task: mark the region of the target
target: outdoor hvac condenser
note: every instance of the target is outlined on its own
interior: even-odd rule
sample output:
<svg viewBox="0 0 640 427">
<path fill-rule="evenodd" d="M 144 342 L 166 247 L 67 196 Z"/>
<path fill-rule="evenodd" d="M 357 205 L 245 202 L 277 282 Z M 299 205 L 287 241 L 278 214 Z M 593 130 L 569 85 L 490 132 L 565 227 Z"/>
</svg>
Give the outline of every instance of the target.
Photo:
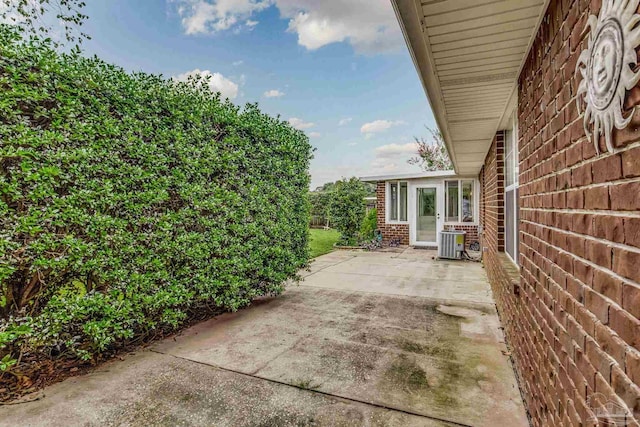
<svg viewBox="0 0 640 427">
<path fill-rule="evenodd" d="M 438 249 L 438 257 L 445 259 L 462 259 L 462 254 L 465 248 L 465 237 L 466 233 L 463 231 L 440 231 L 440 243 Z"/>
</svg>

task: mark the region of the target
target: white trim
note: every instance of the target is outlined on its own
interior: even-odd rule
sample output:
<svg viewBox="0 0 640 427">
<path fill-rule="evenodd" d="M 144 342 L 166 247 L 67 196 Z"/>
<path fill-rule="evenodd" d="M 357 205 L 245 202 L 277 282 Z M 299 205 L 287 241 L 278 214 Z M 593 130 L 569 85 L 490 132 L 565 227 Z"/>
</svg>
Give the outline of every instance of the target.
<svg viewBox="0 0 640 427">
<path fill-rule="evenodd" d="M 445 226 L 468 227 L 479 227 L 479 219 L 480 195 L 479 191 L 480 185 L 478 178 L 471 176 L 458 176 L 457 179 L 464 181 L 472 181 L 474 184 L 474 222 L 445 222 L 445 182 L 448 177 L 431 177 L 422 179 L 404 180 L 394 180 L 384 181 L 385 195 L 384 199 L 385 207 L 385 224 L 393 225 L 408 224 L 410 245 L 415 246 L 433 247 L 439 245 L 440 232 L 445 229 Z M 437 217 L 437 240 L 434 242 L 419 242 L 416 240 L 417 234 L 417 213 L 416 192 L 418 188 L 436 188 Z M 390 188 L 391 182 L 407 182 L 407 221 L 389 221 L 390 208 Z"/>
<path fill-rule="evenodd" d="M 409 218 L 409 231 L 410 245 L 415 246 L 421 246 L 428 247 L 439 246 L 440 231 L 443 231 L 444 221 L 444 190 L 443 192 L 444 181 L 440 180 L 438 181 L 430 182 L 414 183 L 410 185 Z M 436 192 L 436 241 L 430 242 L 417 241 L 417 190 L 421 188 L 435 188 Z"/>
<path fill-rule="evenodd" d="M 448 170 L 446 171 L 433 171 L 413 173 L 399 174 L 390 175 L 368 176 L 360 177 L 359 179 L 364 182 L 374 182 L 381 181 L 417 179 L 427 178 L 450 177 L 457 176 L 453 170 Z"/>
<path fill-rule="evenodd" d="M 544 0 L 544 2 L 533 33 L 528 43 L 525 55 L 523 57 L 518 70 L 515 81 L 511 90 L 510 97 L 510 101 L 506 104 L 495 133 L 506 128 L 502 127 L 501 125 L 503 121 L 507 121 L 511 112 L 512 104 L 514 97 L 517 105 L 517 99 L 519 84 L 519 79 L 530 53 L 542 23 L 546 15 L 551 0 Z"/>
<path fill-rule="evenodd" d="M 422 23 L 422 6 L 420 0 L 391 0 L 392 5 L 408 49 L 425 93 L 438 128 L 443 136 L 444 143 L 454 168 L 454 172 L 458 173 L 456 154 L 454 150 L 446 116 L 440 83 L 436 75 L 436 67 L 428 37 Z M 425 73 L 421 72 L 424 65 Z"/>
<path fill-rule="evenodd" d="M 507 182 L 506 169 L 506 164 L 507 144 L 511 144 L 512 154 L 511 167 L 515 174 L 514 183 L 504 188 L 503 202 L 505 217 L 505 231 L 504 235 L 505 243 L 505 249 L 504 251 L 507 256 L 515 265 L 519 267 L 518 259 L 519 257 L 519 226 L 518 221 L 519 215 L 517 214 L 518 208 L 518 198 L 515 193 L 519 188 L 519 172 L 516 172 L 516 167 L 519 166 L 518 131 L 518 122 L 516 113 L 514 112 L 509 121 L 511 122 L 511 141 L 507 141 L 506 136 L 504 139 L 504 147 L 503 152 L 505 157 L 504 162 L 505 168 L 504 181 Z M 513 248 L 515 259 L 507 252 L 507 229 L 506 224 L 507 220 L 506 215 L 507 193 L 513 191 L 513 229 L 510 231 L 513 233 L 512 240 Z"/>
<path fill-rule="evenodd" d="M 409 224 L 409 211 L 408 213 L 409 206 L 409 188 L 410 186 L 408 181 L 396 180 L 392 181 L 385 181 L 385 224 Z M 391 193 L 390 189 L 392 183 L 400 184 L 401 182 L 405 182 L 407 185 L 407 220 L 390 220 Z M 398 218 L 400 218 L 400 202 L 401 198 L 399 188 L 398 190 L 397 205 L 397 209 Z"/>
<path fill-rule="evenodd" d="M 516 114 L 517 108 L 518 96 L 517 91 L 513 91 L 509 100 L 501 117 L 497 132 L 496 133 L 500 130 L 504 130 L 508 129 L 512 124 L 512 115 Z"/>
<path fill-rule="evenodd" d="M 465 167 L 462 161 L 458 161 L 456 151 L 452 148 L 463 141 L 455 143 L 449 128 L 450 123 L 445 106 L 442 88 L 430 42 L 429 29 L 424 23 L 424 14 L 421 0 L 391 0 L 398 21 L 411 57 L 427 97 L 436 122 L 443 135 L 444 141 L 456 172 L 460 172 L 460 169 L 469 170 L 469 167 Z M 538 15 L 529 35 L 524 53 L 520 59 L 517 71 L 512 79 L 506 80 L 510 85 L 507 100 L 511 99 L 518 90 L 519 78 L 530 55 L 542 23 L 547 15 L 547 10 L 551 0 L 540 0 Z M 502 122 L 508 115 L 509 101 L 504 104 L 503 113 L 495 123 L 496 129 L 486 141 L 486 148 L 482 158 L 486 157 L 491 145 L 492 140 L 496 132 L 501 129 Z M 473 126 L 474 118 L 468 118 L 468 125 Z M 465 154 L 469 149 L 464 150 L 460 149 L 460 154 Z M 479 172 L 481 168 L 480 163 L 475 172 Z M 477 104 L 482 108 L 481 102 Z"/>
</svg>

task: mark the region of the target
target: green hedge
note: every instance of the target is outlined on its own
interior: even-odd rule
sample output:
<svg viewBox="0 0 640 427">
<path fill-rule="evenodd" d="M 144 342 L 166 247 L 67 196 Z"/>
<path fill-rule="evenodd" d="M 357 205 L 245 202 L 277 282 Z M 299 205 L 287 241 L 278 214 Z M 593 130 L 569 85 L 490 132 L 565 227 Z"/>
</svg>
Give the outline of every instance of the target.
<svg viewBox="0 0 640 427">
<path fill-rule="evenodd" d="M 365 198 L 367 194 L 365 184 L 355 177 L 350 178 L 337 181 L 329 199 L 329 206 L 328 213 L 331 224 L 334 228 L 341 232 L 341 240 L 340 244 L 347 245 L 353 245 L 357 244 L 356 239 L 366 213 L 366 207 Z"/>
<path fill-rule="evenodd" d="M 214 306 L 235 311 L 260 295 L 281 293 L 283 283 L 308 262 L 309 203 L 307 198 L 311 149 L 307 136 L 280 120 L 261 113 L 255 104 L 239 108 L 211 93 L 202 82 L 179 83 L 146 73 L 130 73 L 97 59 L 55 52 L 47 41 L 23 40 L 9 27 L 0 25 L 0 336 L 31 349 L 57 348 L 88 358 L 127 339 L 149 333 L 158 328 L 177 328 L 192 311 Z M 28 325 L 30 333 L 10 333 L 18 325 Z M 6 341 L 0 358 L 18 347 Z"/>
</svg>

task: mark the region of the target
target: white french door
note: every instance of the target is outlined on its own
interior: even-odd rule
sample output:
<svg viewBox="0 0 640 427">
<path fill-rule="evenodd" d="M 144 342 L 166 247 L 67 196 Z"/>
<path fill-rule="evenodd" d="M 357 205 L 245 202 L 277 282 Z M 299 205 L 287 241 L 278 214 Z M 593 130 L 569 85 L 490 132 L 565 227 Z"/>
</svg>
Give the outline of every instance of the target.
<svg viewBox="0 0 640 427">
<path fill-rule="evenodd" d="M 410 244 L 418 246 L 438 246 L 438 233 L 442 228 L 442 209 L 444 200 L 442 200 L 442 189 L 440 185 L 422 185 L 413 187 L 411 197 L 411 204 L 410 209 L 412 214 L 410 224 Z"/>
</svg>

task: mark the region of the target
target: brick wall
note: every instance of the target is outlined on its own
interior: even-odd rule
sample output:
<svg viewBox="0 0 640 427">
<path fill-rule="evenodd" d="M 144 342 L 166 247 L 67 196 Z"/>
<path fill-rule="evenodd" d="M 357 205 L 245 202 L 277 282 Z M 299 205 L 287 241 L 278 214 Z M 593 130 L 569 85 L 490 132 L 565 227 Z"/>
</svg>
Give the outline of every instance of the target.
<svg viewBox="0 0 640 427">
<path fill-rule="evenodd" d="M 496 138 L 480 175 L 483 186 L 481 213 L 485 230 L 485 262 L 529 411 L 535 426 L 564 425 L 595 425 L 593 408 L 604 410 L 606 400 L 636 413 L 625 420 L 625 425 L 639 426 L 640 411 L 640 111 L 626 131 L 614 131 L 615 153 L 607 153 L 602 143 L 600 156 L 585 136 L 581 117 L 577 113 L 575 96 L 578 82 L 574 74 L 577 59 L 586 42 L 581 36 L 589 14 L 597 14 L 601 1 L 569 0 L 552 0 L 519 80 L 519 103 L 518 107 L 520 168 L 520 275 L 504 260 L 502 232 L 503 214 L 499 197 L 502 178 L 500 134 Z M 640 102 L 640 90 L 636 87 L 627 98 L 626 108 Z"/>
<path fill-rule="evenodd" d="M 481 171 L 479 178 L 481 185 L 480 217 L 483 228 L 483 241 L 482 245 L 492 252 L 500 252 L 504 251 L 504 140 L 504 132 L 499 132 L 494 139 L 485 160 L 485 164 Z"/>
<path fill-rule="evenodd" d="M 409 245 L 409 224 L 386 224 L 385 220 L 386 210 L 385 194 L 386 190 L 386 182 L 378 182 L 376 187 L 377 205 L 377 223 L 378 229 L 380 229 L 382 233 L 384 242 L 388 243 L 390 239 L 396 238 L 400 239 L 400 243 L 403 245 Z"/>
</svg>

